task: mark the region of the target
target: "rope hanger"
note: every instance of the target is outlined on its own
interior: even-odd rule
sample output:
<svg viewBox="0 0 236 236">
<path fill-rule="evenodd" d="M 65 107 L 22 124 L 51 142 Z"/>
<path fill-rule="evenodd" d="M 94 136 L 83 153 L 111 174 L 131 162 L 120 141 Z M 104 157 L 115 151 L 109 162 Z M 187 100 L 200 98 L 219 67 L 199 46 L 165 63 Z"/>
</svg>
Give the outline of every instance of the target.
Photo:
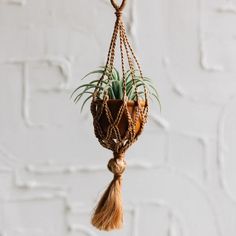
<svg viewBox="0 0 236 236">
<path fill-rule="evenodd" d="M 120 228 L 123 223 L 123 211 L 121 197 L 121 185 L 122 175 L 126 168 L 125 155 L 126 150 L 137 140 L 142 131 L 147 120 L 148 112 L 148 96 L 146 86 L 143 86 L 143 97 L 139 94 L 137 83 L 137 79 L 135 79 L 135 72 L 138 71 L 141 79 L 143 79 L 143 76 L 140 65 L 137 59 L 127 36 L 125 26 L 122 20 L 122 12 L 126 5 L 127 0 L 123 0 L 119 6 L 115 0 L 111 0 L 111 3 L 115 9 L 116 19 L 111 41 L 103 74 L 99 80 L 93 94 L 93 97 L 91 105 L 91 112 L 93 116 L 93 122 L 95 135 L 102 146 L 113 151 L 113 157 L 108 163 L 108 168 L 114 175 L 113 179 L 98 203 L 96 208 L 92 217 L 92 224 L 99 229 L 107 231 Z M 110 100 L 107 91 L 101 94 L 99 88 L 104 79 L 111 80 L 112 73 L 114 66 L 117 39 L 119 38 L 119 47 L 121 58 L 122 80 L 123 97 L 122 100 Z M 128 63 L 130 74 L 134 87 L 135 99 L 129 102 L 126 93 L 125 56 Z"/>
<path fill-rule="evenodd" d="M 127 36 L 126 30 L 122 19 L 122 12 L 126 5 L 127 1 L 128 0 L 123 0 L 119 7 L 115 0 L 110 0 L 112 5 L 116 11 L 115 12 L 117 18 L 115 24 L 108 53 L 106 62 L 104 72 L 98 83 L 98 85 L 94 92 L 93 97 L 95 101 L 97 96 L 98 97 L 99 88 L 98 88 L 102 81 L 105 77 L 106 74 L 109 80 L 111 77 L 112 71 L 114 67 L 115 54 L 116 44 L 117 39 L 119 38 L 120 42 L 119 48 L 120 46 L 121 60 L 122 69 L 123 87 L 123 96 L 124 94 L 123 100 L 126 100 L 126 89 L 125 66 L 124 57 L 126 56 L 127 58 L 133 84 L 135 84 L 136 83 L 135 78 L 135 63 L 136 65 L 141 79 L 143 79 L 143 74 L 140 65 L 132 47 Z M 144 86 L 144 95 L 146 103 L 148 103 L 148 92 L 146 88 L 146 86 Z M 140 100 L 139 99 L 138 90 L 136 85 L 135 88 L 136 101 Z M 107 93 L 104 95 L 107 96 Z"/>
</svg>

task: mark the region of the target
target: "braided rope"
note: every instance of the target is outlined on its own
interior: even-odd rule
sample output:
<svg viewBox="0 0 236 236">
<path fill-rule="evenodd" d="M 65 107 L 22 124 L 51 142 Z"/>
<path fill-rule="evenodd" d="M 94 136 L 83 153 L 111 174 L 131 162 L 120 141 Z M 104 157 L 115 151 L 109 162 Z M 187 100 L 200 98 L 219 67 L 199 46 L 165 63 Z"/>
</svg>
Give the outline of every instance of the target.
<svg viewBox="0 0 236 236">
<path fill-rule="evenodd" d="M 122 17 L 122 11 L 126 3 L 126 0 L 123 1 L 120 7 L 115 3 L 115 0 L 110 0 L 116 11 L 116 20 L 110 44 L 106 63 L 103 74 L 98 83 L 98 85 L 94 92 L 94 98 L 91 104 L 91 112 L 93 116 L 94 122 L 93 121 L 95 134 L 102 146 L 111 150 L 117 153 L 121 152 L 123 153 L 136 141 L 142 130 L 147 120 L 148 109 L 147 90 L 145 86 L 144 87 L 145 100 L 143 105 L 140 105 L 140 100 L 137 85 L 137 81 L 135 78 L 135 65 L 136 63 L 141 79 L 143 79 L 143 74 L 140 65 L 128 39 Z M 110 79 L 112 71 L 114 67 L 116 44 L 118 37 L 120 42 L 119 49 L 120 49 L 122 73 L 123 98 L 120 106 L 114 115 L 110 109 L 112 105 L 110 102 L 107 90 L 103 95 L 103 98 L 97 96 L 99 90 L 98 86 L 105 77 L 106 76 Z M 135 92 L 136 101 L 134 101 L 132 106 L 128 105 L 126 86 L 125 65 L 125 56 L 127 59 Z M 121 133 L 121 122 L 125 123 L 126 130 Z M 106 127 L 104 127 L 104 123 L 106 123 Z"/>
<path fill-rule="evenodd" d="M 92 220 L 92 224 L 96 227 L 102 230 L 111 230 L 121 227 L 123 220 L 121 197 L 121 179 L 122 175 L 125 170 L 126 164 L 124 159 L 126 150 L 137 140 L 142 131 L 147 120 L 148 108 L 147 90 L 144 84 L 144 98 L 139 98 L 139 94 L 135 77 L 135 65 L 137 66 L 141 79 L 144 78 L 140 65 L 128 39 L 123 21 L 122 20 L 122 11 L 126 4 L 126 0 L 122 0 L 122 5 L 118 6 L 115 0 L 110 0 L 116 11 L 116 20 L 107 56 L 107 59 L 103 74 L 99 80 L 93 94 L 93 97 L 90 109 L 93 117 L 93 122 L 95 135 L 102 146 L 113 151 L 114 158 L 108 162 L 108 169 L 114 174 L 114 178 L 102 197 L 94 213 Z M 116 47 L 116 42 L 119 37 L 119 47 L 121 59 L 123 96 L 122 100 L 110 100 L 107 90 L 105 93 L 100 94 L 99 86 L 105 78 L 109 81 L 111 78 L 114 66 Z M 128 101 L 126 88 L 125 61 L 126 56 L 129 68 L 136 99 L 133 101 Z"/>
</svg>

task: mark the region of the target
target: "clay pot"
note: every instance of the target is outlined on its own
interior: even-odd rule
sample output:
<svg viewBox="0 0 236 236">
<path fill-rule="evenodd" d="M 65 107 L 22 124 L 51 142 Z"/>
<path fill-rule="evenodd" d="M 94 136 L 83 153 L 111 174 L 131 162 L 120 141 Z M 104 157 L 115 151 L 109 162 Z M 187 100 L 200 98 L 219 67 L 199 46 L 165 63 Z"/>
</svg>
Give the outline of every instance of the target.
<svg viewBox="0 0 236 236">
<path fill-rule="evenodd" d="M 123 103 L 123 101 L 121 100 L 108 100 L 107 104 L 108 104 L 109 109 L 113 118 L 113 120 L 115 120 L 118 114 L 119 110 Z M 128 117 L 126 113 L 127 112 L 123 112 L 119 123 L 118 126 L 119 131 L 122 138 L 124 137 L 128 129 L 129 124 L 128 121 Z M 99 123 L 101 127 L 104 134 L 106 134 L 108 126 L 110 125 L 105 110 L 103 110 L 102 114 L 99 120 Z M 137 102 L 133 101 L 128 101 L 127 104 L 128 110 L 130 114 L 133 121 L 134 121 L 137 114 L 137 110 L 138 106 Z M 140 115 L 136 122 L 135 129 L 135 133 L 136 135 L 140 132 L 142 119 Z M 145 106 L 145 101 L 140 101 L 141 109 L 144 110 Z M 97 107 L 102 105 L 102 100 L 97 100 L 96 103 Z M 114 134 L 113 134 L 111 138 L 116 138 Z"/>
</svg>

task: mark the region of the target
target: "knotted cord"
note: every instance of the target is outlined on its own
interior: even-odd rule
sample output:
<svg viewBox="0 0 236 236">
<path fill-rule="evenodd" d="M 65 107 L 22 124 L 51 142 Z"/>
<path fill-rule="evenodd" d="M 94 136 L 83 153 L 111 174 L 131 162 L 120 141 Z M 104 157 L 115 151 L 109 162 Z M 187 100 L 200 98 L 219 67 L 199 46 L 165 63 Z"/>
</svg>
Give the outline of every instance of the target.
<svg viewBox="0 0 236 236">
<path fill-rule="evenodd" d="M 113 229 L 117 229 L 121 227 L 123 223 L 123 212 L 121 198 L 121 183 L 122 175 L 126 168 L 125 155 L 126 150 L 135 142 L 142 131 L 147 120 L 148 108 L 147 90 L 144 83 L 143 85 L 144 97 L 141 97 L 138 91 L 137 79 L 135 77 L 136 70 L 135 67 L 136 65 L 141 79 L 143 79 L 143 74 L 140 65 L 128 39 L 122 17 L 122 11 L 126 4 L 126 0 L 123 0 L 120 6 L 113 0 L 111 2 L 116 11 L 116 20 L 109 48 L 106 62 L 103 74 L 99 80 L 95 89 L 91 105 L 91 112 L 93 116 L 93 122 L 95 134 L 102 146 L 113 151 L 113 157 L 108 163 L 108 169 L 114 174 L 114 178 L 100 200 L 92 218 L 92 224 L 99 229 L 108 231 Z M 103 93 L 100 92 L 100 85 L 105 78 L 111 79 L 114 66 L 116 47 L 116 42 L 119 37 L 119 46 L 121 58 L 122 80 L 123 97 L 122 100 L 110 100 L 107 90 Z M 126 88 L 125 61 L 126 56 L 135 93 L 135 97 L 133 101 L 128 100 Z"/>
</svg>

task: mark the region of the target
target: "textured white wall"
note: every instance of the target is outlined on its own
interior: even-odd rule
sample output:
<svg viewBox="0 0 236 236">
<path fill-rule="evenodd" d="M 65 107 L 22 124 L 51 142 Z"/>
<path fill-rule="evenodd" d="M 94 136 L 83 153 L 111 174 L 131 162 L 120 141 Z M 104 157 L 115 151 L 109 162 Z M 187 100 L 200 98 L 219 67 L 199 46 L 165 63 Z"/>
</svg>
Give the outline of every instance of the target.
<svg viewBox="0 0 236 236">
<path fill-rule="evenodd" d="M 236 1 L 232 0 L 129 0 L 124 15 L 129 34 L 138 54 L 145 74 L 156 80 L 161 97 L 163 109 L 160 116 L 157 106 L 153 106 L 148 124 L 145 131 L 137 143 L 127 153 L 128 168 L 124 176 L 123 194 L 125 209 L 125 225 L 123 230 L 109 233 L 113 236 L 236 236 L 236 96 Z M 0 184 L 0 236 L 96 236 L 109 235 L 97 231 L 89 225 L 91 211 L 99 195 L 112 178 L 105 166 L 112 154 L 100 146 L 94 136 L 90 113 L 86 112 L 81 115 L 79 106 L 74 105 L 69 98 L 70 93 L 79 83 L 82 76 L 89 71 L 104 63 L 115 18 L 114 11 L 107 0 L 0 0 Z"/>
</svg>

